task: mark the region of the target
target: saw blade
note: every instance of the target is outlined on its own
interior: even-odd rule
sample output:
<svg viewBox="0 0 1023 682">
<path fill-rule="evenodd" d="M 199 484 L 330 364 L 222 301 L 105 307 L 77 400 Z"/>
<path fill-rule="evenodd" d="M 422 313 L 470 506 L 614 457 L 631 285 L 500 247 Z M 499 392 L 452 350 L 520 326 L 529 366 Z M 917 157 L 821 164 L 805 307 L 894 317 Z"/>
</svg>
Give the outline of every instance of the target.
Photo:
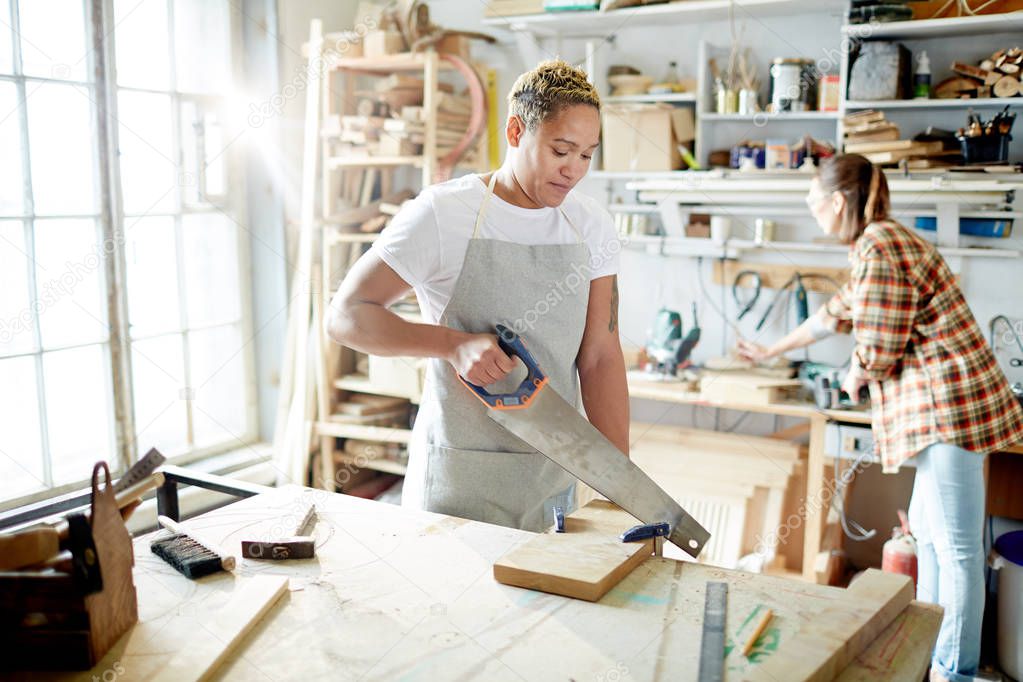
<svg viewBox="0 0 1023 682">
<path fill-rule="evenodd" d="M 490 418 L 645 524 L 667 522 L 672 530 L 668 539 L 693 557 L 697 557 L 711 535 L 643 471 L 617 448 L 580 413 L 548 385 L 534 395 L 527 407 L 515 409 L 492 409 L 488 411 Z"/>
</svg>

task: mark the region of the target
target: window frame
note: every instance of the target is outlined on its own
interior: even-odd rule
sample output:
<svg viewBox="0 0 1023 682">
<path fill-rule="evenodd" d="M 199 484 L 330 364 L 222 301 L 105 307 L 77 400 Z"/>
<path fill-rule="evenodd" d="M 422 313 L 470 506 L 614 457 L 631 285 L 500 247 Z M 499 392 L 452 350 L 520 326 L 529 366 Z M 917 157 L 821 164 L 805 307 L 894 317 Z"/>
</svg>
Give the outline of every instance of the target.
<svg viewBox="0 0 1023 682">
<path fill-rule="evenodd" d="M 102 252 L 99 271 L 101 304 L 109 332 L 104 340 L 67 346 L 99 346 L 103 353 L 110 452 L 96 456 L 107 461 L 115 477 L 143 455 L 137 447 L 131 354 L 133 341 L 172 335 L 182 342 L 184 381 L 189 382 L 188 335 L 205 329 L 240 328 L 243 345 L 231 357 L 241 355 L 246 433 L 227 435 L 224 440 L 168 458 L 174 464 L 188 464 L 259 442 L 259 418 L 252 291 L 251 234 L 246 226 L 246 181 L 242 143 L 227 142 L 222 151 L 226 180 L 224 195 L 206 205 L 189 204 L 180 185 L 172 208 L 148 215 L 171 217 L 177 249 L 178 297 L 183 303 L 185 254 L 181 248 L 184 218 L 191 214 L 220 214 L 234 223 L 237 251 L 237 289 L 239 314 L 236 320 L 191 326 L 185 318 L 177 331 L 143 335 L 133 339 L 129 329 L 125 231 L 127 223 L 139 216 L 125 215 L 120 174 L 118 100 L 119 92 L 152 92 L 168 96 L 171 102 L 172 146 L 178 173 L 186 172 L 181 114 L 184 101 L 212 102 L 230 106 L 229 95 L 178 91 L 174 65 L 177 56 L 174 35 L 174 0 L 166 0 L 172 73 L 168 91 L 117 86 L 114 0 L 82 0 L 87 64 L 86 82 L 26 76 L 23 71 L 21 40 L 17 33 L 19 7 L 28 0 L 10 0 L 10 16 L 0 18 L 10 22 L 13 74 L 0 74 L 0 82 L 14 82 L 19 103 L 17 112 L 21 145 L 22 209 L 20 215 L 2 216 L 3 222 L 20 223 L 26 247 L 30 306 L 39 296 L 35 264 L 36 220 L 79 218 L 92 220 L 98 244 L 114 244 L 113 252 Z M 37 216 L 32 192 L 31 155 L 26 98 L 28 84 L 38 81 L 89 88 L 94 180 L 94 214 Z M 81 480 L 52 486 L 53 459 L 49 444 L 43 356 L 57 348 L 42 348 L 39 318 L 33 314 L 33 349 L 2 356 L 0 360 L 30 356 L 34 357 L 42 463 L 45 489 L 0 500 L 0 511 L 79 489 L 89 480 L 87 471 Z M 228 14 L 232 79 L 241 78 L 244 53 L 241 26 L 243 9 L 226 0 Z M 226 135 L 244 136 L 245 129 L 226 119 L 220 123 Z M 192 405 L 186 410 L 188 443 L 194 442 Z"/>
</svg>

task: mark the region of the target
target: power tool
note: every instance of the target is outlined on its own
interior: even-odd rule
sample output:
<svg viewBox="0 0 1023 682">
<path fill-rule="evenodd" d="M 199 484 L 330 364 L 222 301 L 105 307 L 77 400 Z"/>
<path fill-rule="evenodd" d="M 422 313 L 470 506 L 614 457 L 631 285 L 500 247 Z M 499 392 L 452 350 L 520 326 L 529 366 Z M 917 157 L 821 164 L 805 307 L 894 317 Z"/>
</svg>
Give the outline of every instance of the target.
<svg viewBox="0 0 1023 682">
<path fill-rule="evenodd" d="M 662 308 L 657 315 L 651 337 L 645 349 L 650 362 L 647 368 L 648 372 L 655 373 L 667 378 L 674 378 L 678 369 L 688 361 L 701 336 L 697 313 L 697 305 L 692 303 L 693 327 L 683 336 L 681 315 L 677 312 Z"/>
</svg>

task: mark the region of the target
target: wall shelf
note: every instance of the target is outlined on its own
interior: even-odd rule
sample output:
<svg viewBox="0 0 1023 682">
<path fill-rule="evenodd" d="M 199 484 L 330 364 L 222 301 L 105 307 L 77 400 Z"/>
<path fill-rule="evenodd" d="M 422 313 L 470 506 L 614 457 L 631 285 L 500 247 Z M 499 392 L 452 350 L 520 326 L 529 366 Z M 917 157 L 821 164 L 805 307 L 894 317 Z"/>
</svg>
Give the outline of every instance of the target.
<svg viewBox="0 0 1023 682">
<path fill-rule="evenodd" d="M 699 238 L 633 234 L 621 236 L 626 247 L 641 247 L 651 254 L 674 255 L 680 255 L 690 257 L 735 258 L 739 256 L 738 250 L 732 247 L 731 243 L 725 244 L 718 243 L 706 238 Z"/>
<path fill-rule="evenodd" d="M 368 393 L 398 398 L 405 398 L 418 405 L 421 395 L 408 392 L 391 390 L 386 387 L 373 384 L 365 374 L 349 374 L 338 378 L 334 382 L 334 387 L 338 389 L 348 391 L 360 393 Z"/>
<path fill-rule="evenodd" d="M 1012 106 L 1023 106 L 1023 97 L 1013 97 L 1011 98 L 984 98 L 962 99 L 921 99 L 899 100 L 853 101 L 848 101 L 844 103 L 846 110 L 884 109 L 955 109 L 980 108 L 1001 108 L 1007 105 Z"/>
<path fill-rule="evenodd" d="M 893 40 L 924 39 L 957 36 L 980 36 L 995 33 L 1023 31 L 1023 11 L 976 16 L 958 17 L 866 24 L 850 24 L 842 27 L 843 36 L 865 39 L 880 39 Z"/>
<path fill-rule="evenodd" d="M 335 460 L 349 466 L 370 469 L 387 473 L 395 474 L 404 476 L 408 467 L 404 463 L 383 459 L 369 459 L 362 457 L 357 457 L 344 453 L 335 453 Z"/>
<path fill-rule="evenodd" d="M 687 0 L 683 2 L 674 2 L 608 11 L 593 10 L 589 11 L 550 12 L 527 15 L 485 18 L 482 23 L 488 27 L 539 33 L 548 33 L 567 37 L 576 36 L 606 36 L 624 29 L 675 24 L 727 20 L 733 0 Z M 749 19 L 800 14 L 806 11 L 806 0 L 734 0 L 737 15 Z M 815 0 L 815 10 L 823 12 L 830 11 L 843 12 L 847 3 L 843 0 Z"/>
<path fill-rule="evenodd" d="M 317 426 L 317 435 L 344 438 L 349 438 L 377 442 L 408 444 L 411 438 L 411 430 L 399 428 L 337 423 L 329 421 L 318 421 Z"/>
<path fill-rule="evenodd" d="M 700 114 L 700 117 L 706 121 L 727 121 L 746 122 L 756 124 L 760 122 L 811 121 L 817 120 L 824 121 L 836 121 L 840 116 L 839 111 L 806 111 L 804 112 L 789 112 L 771 113 L 763 112 L 751 115 L 747 114 L 725 114 L 710 112 Z"/>
<path fill-rule="evenodd" d="M 642 180 L 675 179 L 682 178 L 689 174 L 693 173 L 693 171 L 656 171 L 652 172 L 638 171 L 615 171 L 593 170 L 588 173 L 584 179 L 619 180 Z"/>
<path fill-rule="evenodd" d="M 844 257 L 848 254 L 849 249 L 847 245 L 804 242 L 770 241 L 759 244 L 750 240 L 730 239 L 724 244 L 718 244 L 709 239 L 680 237 L 641 235 L 626 235 L 629 246 L 644 246 L 648 252 L 656 253 L 660 250 L 667 255 L 703 256 L 717 258 L 739 258 L 743 252 L 779 252 L 829 254 Z M 1010 258 L 1019 258 L 1021 254 L 1020 250 L 971 247 L 949 247 L 939 246 L 938 250 L 945 257 Z"/>
<path fill-rule="evenodd" d="M 633 103 L 694 103 L 698 100 L 695 92 L 686 92 L 684 93 L 658 94 L 648 94 L 608 96 L 602 98 L 602 104 Z"/>
</svg>

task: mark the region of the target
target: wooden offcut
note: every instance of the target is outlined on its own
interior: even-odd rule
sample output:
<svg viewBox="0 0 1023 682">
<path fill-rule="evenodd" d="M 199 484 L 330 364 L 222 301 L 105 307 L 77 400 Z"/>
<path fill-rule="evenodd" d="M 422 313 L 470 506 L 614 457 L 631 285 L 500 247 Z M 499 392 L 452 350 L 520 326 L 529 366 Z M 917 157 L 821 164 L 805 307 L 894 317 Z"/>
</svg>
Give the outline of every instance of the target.
<svg viewBox="0 0 1023 682">
<path fill-rule="evenodd" d="M 846 592 L 848 598 L 835 605 L 824 607 L 814 616 L 801 623 L 797 635 L 791 638 L 760 666 L 751 670 L 747 678 L 753 682 L 766 682 L 776 680 L 802 680 L 806 682 L 823 682 L 833 680 L 891 624 L 909 605 L 913 599 L 913 582 L 908 576 L 869 569 L 852 583 Z"/>
<path fill-rule="evenodd" d="M 283 576 L 259 575 L 246 580 L 214 618 L 203 622 L 203 626 L 197 629 L 188 645 L 179 651 L 155 676 L 150 678 L 153 682 L 198 682 L 209 679 L 211 675 L 259 622 L 288 588 L 288 578 Z"/>
<path fill-rule="evenodd" d="M 951 67 L 952 71 L 958 74 L 981 81 L 985 85 L 992 85 L 999 79 L 999 74 L 991 71 L 987 71 L 979 67 L 960 62 L 954 62 Z"/>
<path fill-rule="evenodd" d="M 618 539 L 621 533 L 640 522 L 608 501 L 594 500 L 565 518 L 565 532 L 537 535 L 500 558 L 493 566 L 494 577 L 499 583 L 590 601 L 597 601 L 653 553 L 654 540 L 626 543 Z"/>
<path fill-rule="evenodd" d="M 18 533 L 0 534 L 0 571 L 14 570 L 26 566 L 43 562 L 59 552 L 59 536 L 56 528 L 46 527 L 22 531 Z"/>
<path fill-rule="evenodd" d="M 943 146 L 942 142 L 919 142 L 912 140 L 905 139 L 901 140 L 861 143 L 846 143 L 844 152 L 849 153 L 865 154 L 881 152 L 909 152 L 922 155 L 942 151 Z"/>
<path fill-rule="evenodd" d="M 797 388 L 802 384 L 797 380 L 791 379 L 770 378 L 750 373 L 732 372 L 705 372 L 701 375 L 700 386 L 701 398 L 711 403 L 723 403 L 767 405 L 783 401 L 788 389 Z"/>
<path fill-rule="evenodd" d="M 993 93 L 996 97 L 1005 98 L 1018 96 L 1021 92 L 1021 83 L 1015 76 L 1004 75 L 993 86 Z"/>
</svg>

